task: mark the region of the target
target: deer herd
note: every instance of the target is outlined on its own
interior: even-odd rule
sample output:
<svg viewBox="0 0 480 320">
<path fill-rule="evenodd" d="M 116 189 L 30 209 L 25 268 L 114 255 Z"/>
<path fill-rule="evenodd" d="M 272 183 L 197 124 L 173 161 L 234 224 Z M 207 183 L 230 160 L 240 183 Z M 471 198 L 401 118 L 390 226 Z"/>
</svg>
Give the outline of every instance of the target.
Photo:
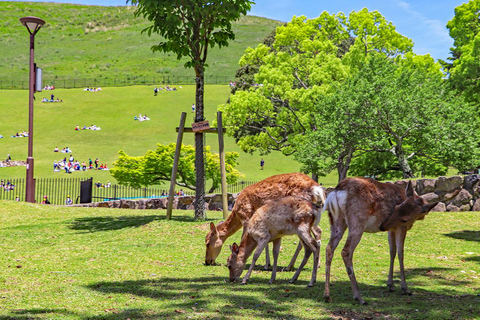
<svg viewBox="0 0 480 320">
<path fill-rule="evenodd" d="M 362 304 L 366 304 L 360 294 L 353 267 L 353 254 L 364 232 L 372 233 L 384 231 L 388 232 L 390 251 L 390 265 L 387 286 L 390 291 L 394 291 L 393 280 L 394 259 L 398 255 L 402 292 L 411 296 L 405 279 L 404 260 L 404 244 L 407 232 L 413 225 L 416 220 L 421 220 L 438 203 L 428 203 L 416 194 L 410 181 L 406 188 L 390 183 L 382 183 L 370 178 L 348 178 L 342 181 L 326 196 L 325 190 L 314 180 L 302 173 L 292 173 L 273 176 L 247 187 L 240 193 L 228 218 L 216 226 L 210 222 L 210 230 L 205 239 L 206 249 L 205 265 L 214 265 L 226 239 L 243 227 L 243 232 L 240 244 L 234 243 L 230 247 L 230 255 L 227 260 L 230 282 L 238 281 L 245 267 L 247 259 L 253 254 L 253 258 L 249 268 L 241 283 L 246 284 L 250 277 L 257 259 L 265 248 L 267 269 L 270 262 L 267 243 L 273 242 L 273 263 L 270 284 L 275 280 L 282 236 L 297 235 L 299 239 L 299 245 L 286 270 L 291 270 L 303 246 L 305 256 L 289 283 L 294 283 L 313 252 L 313 266 L 311 279 L 308 286 L 313 286 L 316 280 L 320 256 L 321 230 L 318 226 L 323 212 L 327 210 L 330 223 L 330 239 L 326 249 L 325 283 L 324 298 L 326 302 L 331 302 L 330 291 L 330 272 L 334 251 L 348 228 L 348 235 L 341 254 L 350 280 L 354 299 Z"/>
</svg>

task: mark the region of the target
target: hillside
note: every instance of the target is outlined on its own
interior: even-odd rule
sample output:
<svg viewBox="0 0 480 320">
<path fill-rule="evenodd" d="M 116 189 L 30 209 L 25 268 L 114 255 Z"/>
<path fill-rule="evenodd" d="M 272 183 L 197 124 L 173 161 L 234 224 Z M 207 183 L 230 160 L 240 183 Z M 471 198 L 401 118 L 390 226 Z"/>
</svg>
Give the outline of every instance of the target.
<svg viewBox="0 0 480 320">
<path fill-rule="evenodd" d="M 136 77 L 150 77 L 164 75 L 193 76 L 193 70 L 183 68 L 184 61 L 177 61 L 174 54 L 152 53 L 150 48 L 161 40 L 159 36 L 149 36 L 140 32 L 150 24 L 147 20 L 134 16 L 134 7 L 123 6 L 111 7 L 50 3 L 14 2 L 0 1 L 0 82 L 17 81 L 28 81 L 28 71 L 29 39 L 27 30 L 19 23 L 19 18 L 26 16 L 36 16 L 45 20 L 46 24 L 35 37 L 35 60 L 38 66 L 43 68 L 45 85 L 51 79 L 94 78 L 105 79 L 128 79 Z M 220 49 L 214 47 L 210 52 L 207 62 L 209 66 L 206 71 L 206 79 L 221 76 L 233 79 L 239 59 L 247 47 L 255 47 L 282 22 L 252 16 L 247 16 L 234 23 L 236 38 L 228 47 Z"/>
</svg>

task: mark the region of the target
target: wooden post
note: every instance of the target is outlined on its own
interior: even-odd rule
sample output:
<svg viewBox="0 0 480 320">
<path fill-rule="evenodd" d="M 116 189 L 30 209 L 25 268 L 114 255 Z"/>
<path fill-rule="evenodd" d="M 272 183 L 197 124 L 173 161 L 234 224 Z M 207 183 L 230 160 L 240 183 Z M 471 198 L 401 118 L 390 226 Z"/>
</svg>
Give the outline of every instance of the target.
<svg viewBox="0 0 480 320">
<path fill-rule="evenodd" d="M 220 168 L 221 172 L 221 187 L 222 197 L 223 217 L 225 220 L 228 216 L 228 210 L 227 187 L 226 176 L 225 159 L 224 144 L 223 135 L 222 116 L 222 112 L 217 112 L 218 139 L 219 143 Z"/>
<path fill-rule="evenodd" d="M 176 148 L 172 170 L 170 188 L 167 209 L 166 220 L 170 220 L 172 216 L 172 211 L 174 198 L 174 194 L 176 182 L 176 177 L 178 168 L 178 164 L 183 136 L 184 129 L 186 117 L 186 113 L 182 111 L 181 117 L 180 124 L 178 132 Z"/>
</svg>

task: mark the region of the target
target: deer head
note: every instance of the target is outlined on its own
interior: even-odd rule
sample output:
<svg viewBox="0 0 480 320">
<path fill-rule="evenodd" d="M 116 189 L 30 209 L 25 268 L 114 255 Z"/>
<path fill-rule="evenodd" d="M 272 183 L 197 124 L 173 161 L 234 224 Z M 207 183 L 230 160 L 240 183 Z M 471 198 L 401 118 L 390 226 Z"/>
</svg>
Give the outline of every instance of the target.
<svg viewBox="0 0 480 320">
<path fill-rule="evenodd" d="M 438 202 L 428 204 L 424 199 L 417 195 L 413 189 L 412 183 L 410 180 L 405 191 L 407 198 L 399 205 L 395 206 L 394 211 L 380 226 L 380 231 L 385 231 L 396 228 L 402 226 L 411 227 L 415 221 L 423 219 L 426 214 L 437 205 Z"/>
<path fill-rule="evenodd" d="M 239 250 L 239 246 L 235 243 L 230 247 L 231 251 L 231 254 L 227 260 L 227 267 L 229 270 L 229 278 L 230 282 L 238 282 L 239 278 L 243 271 L 245 266 L 245 262 L 242 262 L 241 259 L 238 259 Z"/>
<path fill-rule="evenodd" d="M 210 231 L 207 235 L 205 240 L 206 248 L 206 252 L 205 265 L 213 265 L 215 264 L 215 260 L 218 256 L 220 254 L 223 243 L 219 236 L 219 233 L 214 223 L 212 221 L 210 224 Z"/>
</svg>

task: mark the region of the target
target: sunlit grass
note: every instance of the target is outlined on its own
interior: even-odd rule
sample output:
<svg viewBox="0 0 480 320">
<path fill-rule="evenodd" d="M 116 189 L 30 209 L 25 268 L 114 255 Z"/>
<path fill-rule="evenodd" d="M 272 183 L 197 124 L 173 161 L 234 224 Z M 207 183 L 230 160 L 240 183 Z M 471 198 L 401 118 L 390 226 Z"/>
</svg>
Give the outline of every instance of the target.
<svg viewBox="0 0 480 320">
<path fill-rule="evenodd" d="M 166 221 L 164 210 L 133 210 L 54 207 L 11 202 L 0 202 L 0 250 L 2 254 L 0 258 L 0 318 L 31 319 L 123 319 L 188 318 L 283 318 L 306 319 L 330 318 L 449 319 L 478 319 L 479 286 L 480 226 L 479 213 L 430 213 L 424 221 L 419 221 L 408 234 L 406 242 L 406 262 L 407 281 L 414 296 L 402 296 L 396 272 L 397 292 L 389 293 L 386 287 L 388 267 L 388 241 L 385 233 L 365 234 L 355 253 L 355 270 L 362 294 L 369 306 L 360 306 L 353 300 L 349 281 L 341 259 L 341 243 L 335 255 L 332 270 L 332 304 L 323 303 L 324 252 L 329 233 L 327 216 L 322 218 L 323 240 L 318 283 L 312 288 L 307 288 L 312 265 L 311 260 L 295 285 L 288 284 L 292 272 L 279 272 L 276 284 L 268 285 L 270 273 L 256 268 L 248 285 L 232 284 L 228 282 L 228 273 L 225 264 L 229 249 L 226 245 L 218 258 L 219 266 L 204 266 L 204 240 L 210 220 L 218 223 L 222 212 L 207 212 L 208 222 L 194 222 L 192 211 L 174 211 L 174 220 Z M 292 236 L 283 240 L 279 264 L 285 267 L 294 251 L 297 240 Z M 227 241 L 228 245 L 240 240 L 240 231 Z M 261 256 L 259 264 L 264 262 Z"/>
</svg>

